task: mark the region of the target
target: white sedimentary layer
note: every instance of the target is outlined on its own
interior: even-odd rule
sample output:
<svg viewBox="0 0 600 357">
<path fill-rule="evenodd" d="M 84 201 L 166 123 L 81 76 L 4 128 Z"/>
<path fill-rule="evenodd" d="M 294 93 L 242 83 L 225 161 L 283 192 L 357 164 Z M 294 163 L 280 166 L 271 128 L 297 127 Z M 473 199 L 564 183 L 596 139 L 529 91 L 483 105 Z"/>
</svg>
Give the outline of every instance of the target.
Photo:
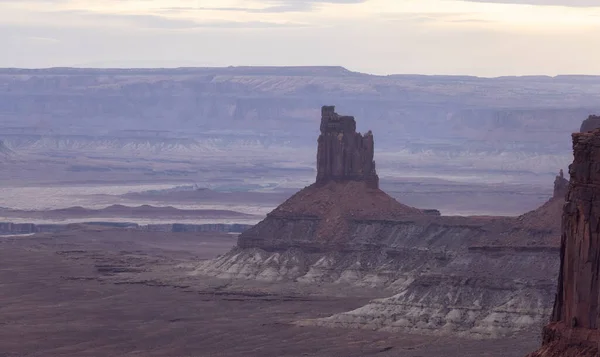
<svg viewBox="0 0 600 357">
<path fill-rule="evenodd" d="M 373 252 L 325 253 L 307 253 L 299 249 L 271 252 L 255 249 L 237 249 L 214 260 L 201 263 L 194 273 L 228 279 L 247 279 L 271 282 L 294 281 L 300 284 L 326 284 L 387 289 L 392 297 L 374 300 L 361 308 L 321 319 L 297 321 L 301 325 L 370 329 L 436 335 L 456 335 L 475 338 L 497 338 L 542 325 L 548 318 L 554 296 L 554 276 L 558 260 L 553 252 L 514 252 L 509 253 L 463 252 L 446 253 L 444 258 L 439 254 L 421 249 L 408 250 L 399 256 L 382 258 L 385 254 L 377 256 Z M 507 275 L 497 268 L 502 261 L 513 266 Z M 546 273 L 526 271 L 534 266 L 547 269 Z"/>
</svg>

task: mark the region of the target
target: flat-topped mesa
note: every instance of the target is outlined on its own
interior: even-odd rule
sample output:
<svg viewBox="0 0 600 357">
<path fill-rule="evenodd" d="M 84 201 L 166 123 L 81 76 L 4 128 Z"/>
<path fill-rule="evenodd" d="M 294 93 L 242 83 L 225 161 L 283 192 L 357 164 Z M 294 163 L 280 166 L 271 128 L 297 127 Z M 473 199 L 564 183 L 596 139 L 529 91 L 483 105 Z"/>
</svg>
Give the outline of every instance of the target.
<svg viewBox="0 0 600 357">
<path fill-rule="evenodd" d="M 356 132 L 356 123 L 353 116 L 341 116 L 335 113 L 335 106 L 322 106 L 321 133 L 318 139 L 316 184 L 324 184 L 331 181 L 364 181 L 371 188 L 379 188 L 379 180 L 375 168 L 374 153 L 374 141 L 371 130 L 364 135 Z"/>
</svg>

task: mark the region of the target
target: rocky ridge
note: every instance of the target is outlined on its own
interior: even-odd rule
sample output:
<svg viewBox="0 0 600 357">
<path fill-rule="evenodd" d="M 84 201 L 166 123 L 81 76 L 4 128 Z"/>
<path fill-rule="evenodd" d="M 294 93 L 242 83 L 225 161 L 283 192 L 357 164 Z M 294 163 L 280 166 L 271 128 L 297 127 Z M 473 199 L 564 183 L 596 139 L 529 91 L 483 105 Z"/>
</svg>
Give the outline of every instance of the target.
<svg viewBox="0 0 600 357">
<path fill-rule="evenodd" d="M 552 307 L 552 299 L 558 267 L 560 228 L 559 213 L 564 201 L 564 178 L 559 173 L 555 185 L 555 196 L 538 209 L 518 217 L 467 217 L 437 216 L 399 203 L 374 185 L 376 176 L 372 153 L 372 134 L 363 136 L 354 132 L 354 118 L 335 116 L 332 107 L 323 107 L 321 122 L 327 124 L 332 119 L 346 129 L 335 131 L 333 136 L 322 123 L 318 150 L 318 171 L 317 182 L 294 195 L 273 211 L 262 221 L 239 236 L 237 246 L 231 251 L 213 260 L 201 262 L 196 273 L 227 279 L 249 279 L 269 282 L 290 281 L 312 284 L 343 284 L 387 290 L 393 297 L 376 300 L 356 310 L 322 319 L 297 322 L 312 325 L 375 329 L 433 334 L 453 334 L 481 338 L 502 336 L 543 324 Z"/>
<path fill-rule="evenodd" d="M 600 179 L 597 168 L 600 161 L 600 117 L 591 117 L 582 124 L 582 133 L 573 133 L 573 146 L 574 160 L 570 168 L 571 178 L 562 217 L 561 260 L 557 292 L 550 324 L 543 329 L 543 347 L 529 357 L 587 357 L 598 356 L 600 352 L 600 231 L 600 203 L 598 199 Z"/>
</svg>

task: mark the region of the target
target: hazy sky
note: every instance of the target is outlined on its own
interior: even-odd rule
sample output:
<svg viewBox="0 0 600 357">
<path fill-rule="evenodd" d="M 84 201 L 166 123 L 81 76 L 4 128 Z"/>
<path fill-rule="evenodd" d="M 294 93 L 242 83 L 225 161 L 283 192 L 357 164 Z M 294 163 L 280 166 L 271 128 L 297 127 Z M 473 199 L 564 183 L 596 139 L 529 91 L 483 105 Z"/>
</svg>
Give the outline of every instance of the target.
<svg viewBox="0 0 600 357">
<path fill-rule="evenodd" d="M 532 74 L 600 74 L 600 0 L 474 0 L 466 1 L 444 0 L 0 0 L 0 67 L 92 66 L 97 67 L 212 66 L 245 65 L 342 65 L 352 70 L 373 73 L 469 74 L 487 76 Z"/>
</svg>

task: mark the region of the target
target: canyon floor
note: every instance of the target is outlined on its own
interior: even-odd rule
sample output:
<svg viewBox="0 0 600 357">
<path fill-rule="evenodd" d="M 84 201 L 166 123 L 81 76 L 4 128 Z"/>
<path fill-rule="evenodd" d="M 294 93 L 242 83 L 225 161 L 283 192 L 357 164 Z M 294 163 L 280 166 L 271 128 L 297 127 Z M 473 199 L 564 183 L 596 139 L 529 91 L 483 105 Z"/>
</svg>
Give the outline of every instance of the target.
<svg viewBox="0 0 600 357">
<path fill-rule="evenodd" d="M 463 357 L 474 356 L 501 357 L 522 356 L 539 347 L 539 333 L 535 331 L 512 338 L 500 340 L 466 340 L 449 337 L 434 337 L 370 331 L 294 326 L 294 321 L 327 316 L 359 307 L 371 299 L 386 294 L 373 290 L 353 290 L 293 284 L 267 285 L 255 282 L 232 282 L 207 278 L 189 274 L 200 260 L 212 258 L 229 250 L 235 243 L 235 235 L 214 233 L 199 234 L 146 232 L 80 226 L 66 232 L 20 237 L 16 236 L 0 238 L 0 356 L 228 356 L 352 356 Z"/>
</svg>

